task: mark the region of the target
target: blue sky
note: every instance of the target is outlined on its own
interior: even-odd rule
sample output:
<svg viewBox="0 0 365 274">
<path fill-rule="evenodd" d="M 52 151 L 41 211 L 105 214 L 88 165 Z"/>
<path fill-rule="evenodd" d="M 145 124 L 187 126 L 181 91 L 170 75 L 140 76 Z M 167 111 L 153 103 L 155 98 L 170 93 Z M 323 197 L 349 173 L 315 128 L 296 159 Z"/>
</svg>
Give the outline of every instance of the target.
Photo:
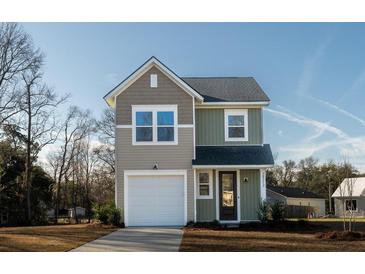
<svg viewBox="0 0 365 274">
<path fill-rule="evenodd" d="M 339 162 L 344 155 L 361 170 L 365 171 L 365 35 L 365 24 L 283 23 L 205 23 L 142 23 L 25 23 L 24 27 L 32 36 L 36 45 L 40 47 L 46 55 L 45 76 L 47 82 L 59 93 L 71 93 L 72 97 L 69 103 L 90 109 L 97 118 L 106 105 L 101 97 L 152 55 L 156 56 L 180 76 L 253 76 L 273 101 L 264 114 L 265 143 L 270 143 L 278 162 L 288 158 L 296 160 L 312 155 L 322 161 L 333 159 Z"/>
</svg>

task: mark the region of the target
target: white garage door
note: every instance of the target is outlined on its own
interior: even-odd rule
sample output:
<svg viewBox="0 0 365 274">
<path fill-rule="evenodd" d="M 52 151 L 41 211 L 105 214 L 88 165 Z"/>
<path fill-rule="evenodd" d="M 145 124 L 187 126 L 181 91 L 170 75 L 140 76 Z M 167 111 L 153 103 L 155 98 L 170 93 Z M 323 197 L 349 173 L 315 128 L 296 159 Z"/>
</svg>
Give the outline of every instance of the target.
<svg viewBox="0 0 365 274">
<path fill-rule="evenodd" d="M 128 176 L 128 218 L 127 226 L 179 226 L 184 225 L 184 176 L 159 175 L 154 176 Z"/>
</svg>

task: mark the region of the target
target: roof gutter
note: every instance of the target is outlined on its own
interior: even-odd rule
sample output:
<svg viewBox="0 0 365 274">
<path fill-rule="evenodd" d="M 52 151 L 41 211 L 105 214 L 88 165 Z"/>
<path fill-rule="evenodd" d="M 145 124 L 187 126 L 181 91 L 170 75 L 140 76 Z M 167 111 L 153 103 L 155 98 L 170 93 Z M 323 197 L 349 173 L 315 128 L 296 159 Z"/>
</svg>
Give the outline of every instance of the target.
<svg viewBox="0 0 365 274">
<path fill-rule="evenodd" d="M 274 166 L 275 165 L 198 165 L 200 164 L 196 165 L 196 164 L 191 166 L 194 168 L 201 168 L 208 169 L 213 168 L 211 169 L 218 168 L 232 168 L 249 169 L 255 169 L 266 168 L 270 168 Z"/>
</svg>

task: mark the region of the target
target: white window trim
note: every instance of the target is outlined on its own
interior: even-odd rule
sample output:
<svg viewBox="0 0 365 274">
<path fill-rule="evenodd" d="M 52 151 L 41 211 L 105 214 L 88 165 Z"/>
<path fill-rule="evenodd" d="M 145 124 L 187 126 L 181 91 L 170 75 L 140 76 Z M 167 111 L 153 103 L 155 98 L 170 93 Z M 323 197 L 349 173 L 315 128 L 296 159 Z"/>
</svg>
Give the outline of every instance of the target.
<svg viewBox="0 0 365 274">
<path fill-rule="evenodd" d="M 178 119 L 177 105 L 132 105 L 132 145 L 178 145 L 178 127 L 177 123 Z M 157 111 L 174 111 L 174 141 L 157 141 Z M 152 132 L 153 134 L 151 142 L 136 142 L 136 112 L 142 112 L 140 111 L 152 112 Z"/>
<path fill-rule="evenodd" d="M 158 78 L 157 74 L 151 74 L 150 77 L 150 87 L 153 88 L 157 88 L 158 86 Z"/>
<path fill-rule="evenodd" d="M 197 199 L 213 199 L 213 174 L 212 170 L 197 170 L 196 173 L 196 185 Z M 208 183 L 209 187 L 209 194 L 207 195 L 200 195 L 200 187 L 199 174 L 201 173 L 208 173 L 209 179 Z"/>
<path fill-rule="evenodd" d="M 353 198 L 351 199 L 345 199 L 345 211 L 348 212 L 358 212 L 358 200 Z M 348 210 L 346 209 L 346 205 L 347 201 L 349 201 L 352 200 L 356 201 L 356 209 L 354 210 Z"/>
<path fill-rule="evenodd" d="M 225 109 L 224 112 L 224 120 L 225 136 L 225 140 L 226 142 L 239 141 L 248 141 L 248 110 L 246 109 Z M 244 117 L 244 129 L 245 135 L 242 139 L 242 137 L 229 137 L 228 132 L 229 134 L 228 125 L 228 116 L 230 115 L 243 115 Z"/>
</svg>

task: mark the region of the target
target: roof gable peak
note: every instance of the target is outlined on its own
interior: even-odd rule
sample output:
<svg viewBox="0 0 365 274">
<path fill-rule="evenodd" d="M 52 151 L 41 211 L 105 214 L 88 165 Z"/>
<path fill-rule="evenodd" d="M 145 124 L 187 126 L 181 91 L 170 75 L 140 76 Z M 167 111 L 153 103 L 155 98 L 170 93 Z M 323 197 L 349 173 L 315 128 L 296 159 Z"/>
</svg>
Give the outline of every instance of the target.
<svg viewBox="0 0 365 274">
<path fill-rule="evenodd" d="M 198 99 L 199 101 L 203 101 L 203 97 L 195 90 L 190 86 L 174 72 L 161 62 L 154 56 L 152 56 L 114 88 L 108 93 L 104 96 L 104 100 L 109 104 L 107 105 L 114 107 L 115 105 L 115 98 L 132 84 L 151 68 L 155 67 L 163 73 L 171 80 L 180 87 L 186 92 L 193 97 Z"/>
</svg>

